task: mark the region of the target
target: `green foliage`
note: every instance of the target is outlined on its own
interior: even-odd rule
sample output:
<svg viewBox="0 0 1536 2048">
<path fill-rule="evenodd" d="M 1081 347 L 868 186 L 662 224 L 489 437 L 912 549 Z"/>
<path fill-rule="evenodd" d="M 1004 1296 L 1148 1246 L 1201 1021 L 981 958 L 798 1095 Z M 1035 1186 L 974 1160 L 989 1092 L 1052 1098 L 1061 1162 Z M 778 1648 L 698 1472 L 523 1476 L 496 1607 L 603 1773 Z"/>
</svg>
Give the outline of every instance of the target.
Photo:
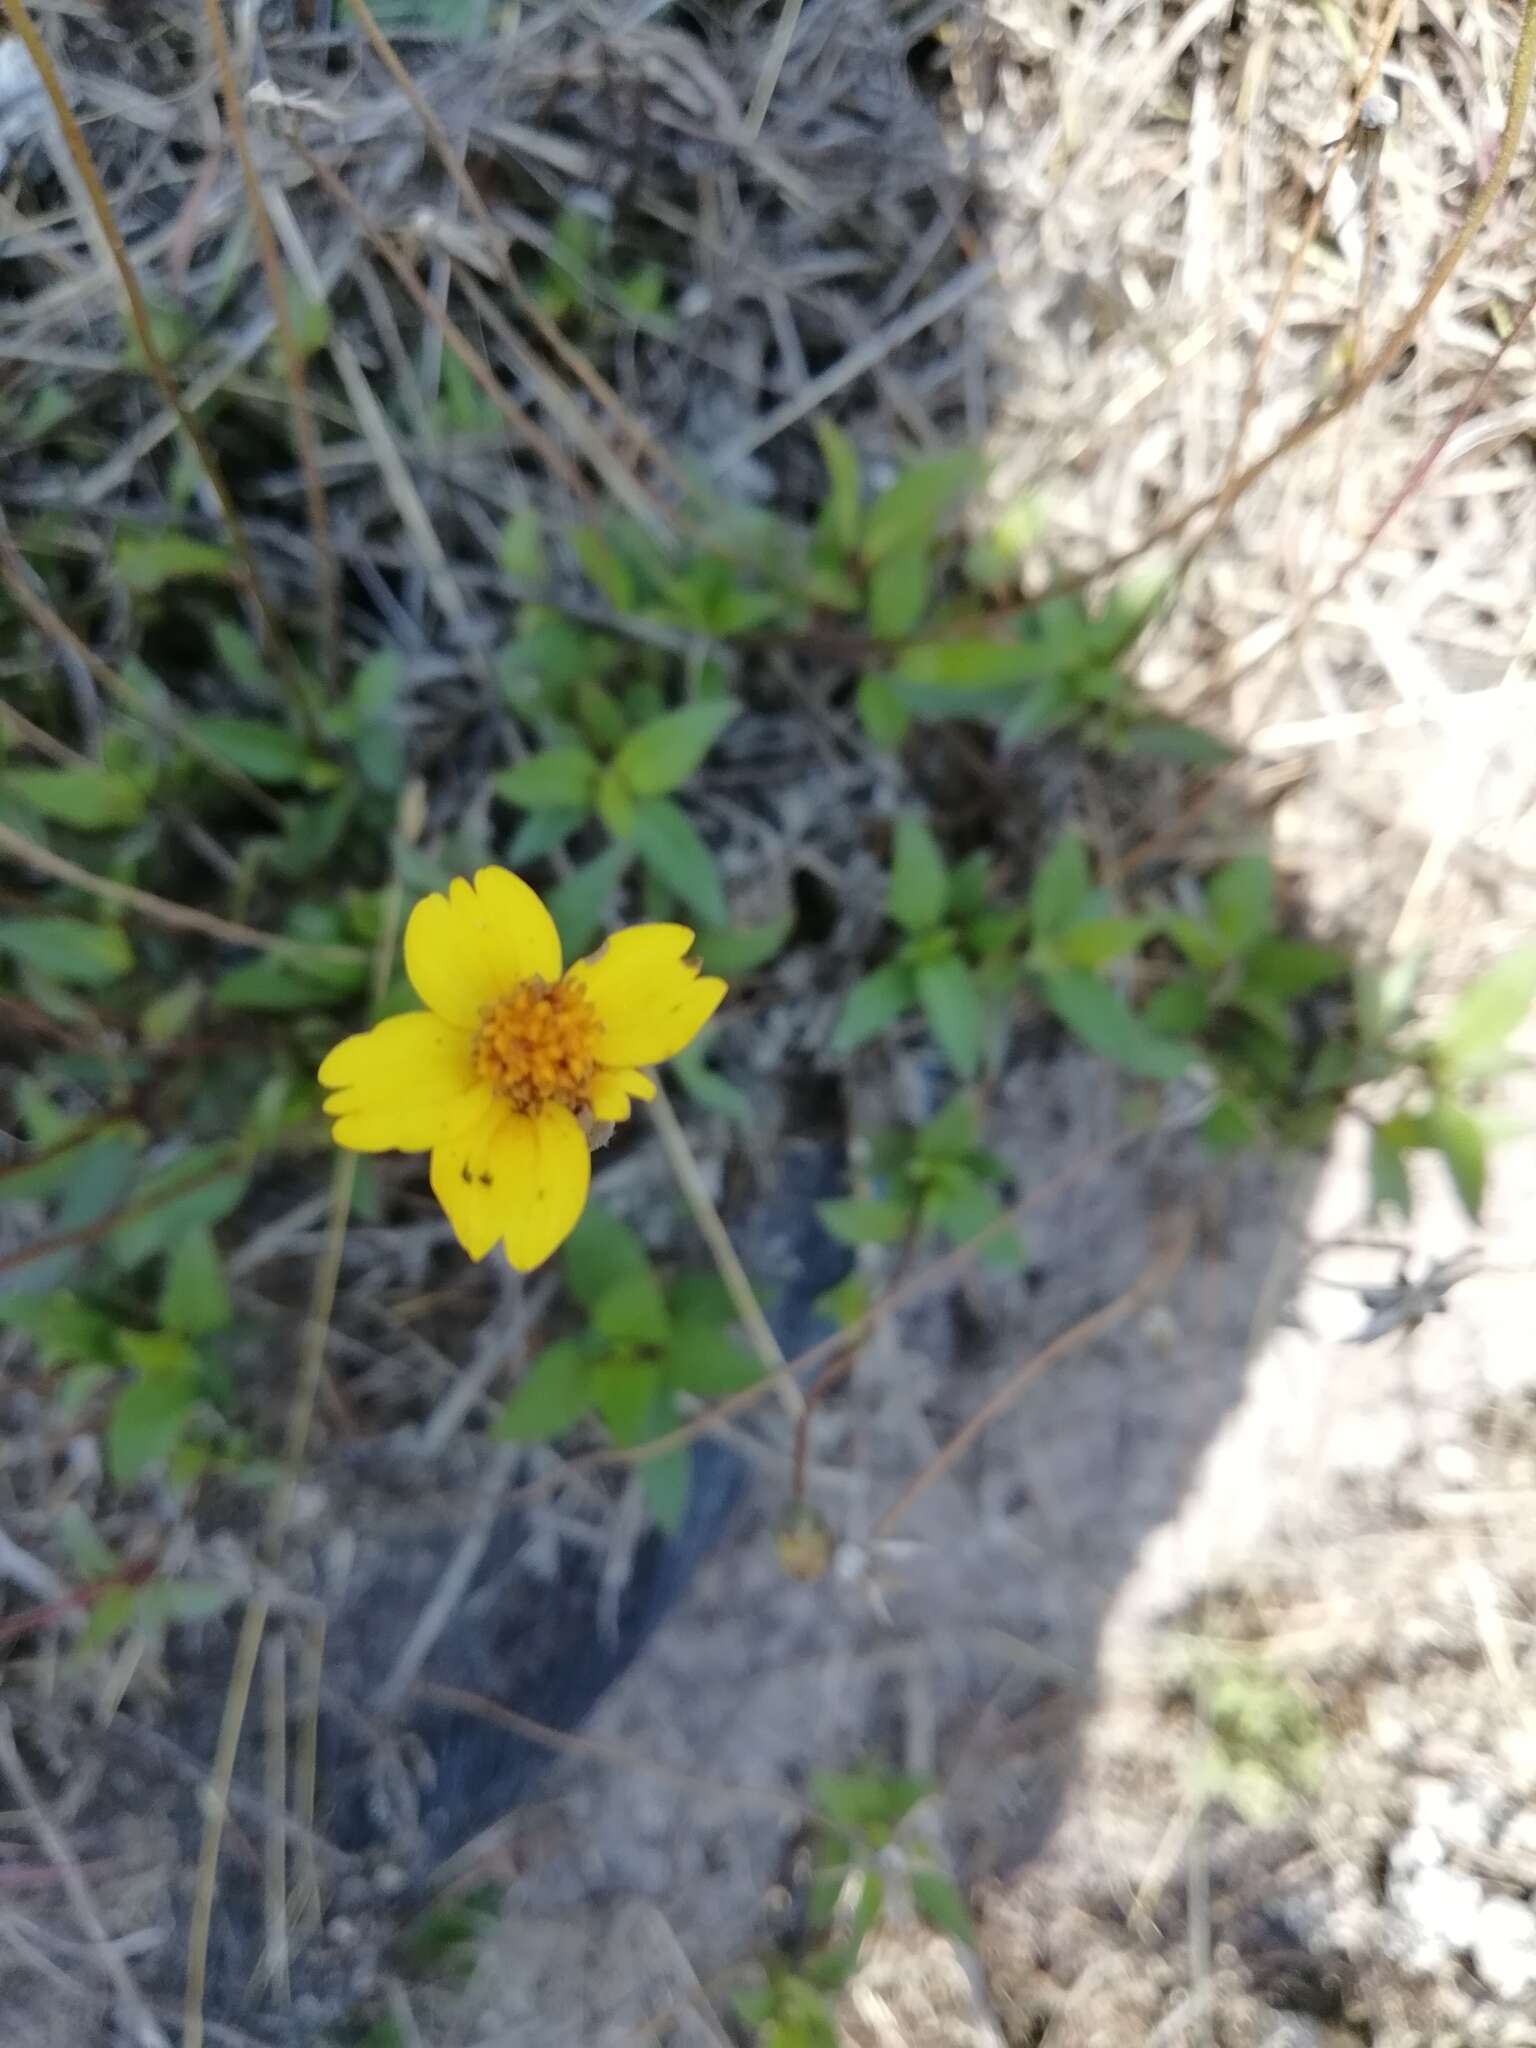
<svg viewBox="0 0 1536 2048">
<path fill-rule="evenodd" d="M 870 1145 L 874 1194 L 818 1203 L 818 1213 L 825 1227 L 842 1242 L 853 1246 L 917 1244 L 928 1232 L 951 1244 L 966 1241 L 999 1222 L 1008 1178 L 1004 1165 L 981 1144 L 975 1104 L 958 1093 L 921 1131 L 893 1129 L 876 1134 Z M 1004 1266 L 1016 1264 L 1023 1251 L 1015 1232 L 1000 1227 L 990 1233 L 980 1253 L 987 1262 Z"/>
<path fill-rule="evenodd" d="M 686 1416 L 686 1400 L 715 1400 L 754 1383 L 762 1369 L 733 1336 L 731 1303 L 690 1275 L 665 1286 L 635 1233 L 600 1204 L 591 1204 L 561 1254 L 564 1279 L 587 1327 L 544 1346 L 496 1419 L 493 1432 L 504 1441 L 540 1442 L 563 1436 L 592 1413 L 613 1443 L 631 1449 L 671 1430 Z M 638 1479 L 656 1522 L 671 1533 L 680 1527 L 687 1503 L 689 1460 L 686 1446 L 637 1463 Z"/>
<path fill-rule="evenodd" d="M 1318 1787 L 1327 1755 L 1327 1743 L 1316 1699 L 1258 1657 L 1206 1649 L 1202 1653 L 1195 1688 L 1210 1739 L 1202 1763 L 1200 1790 L 1204 1798 L 1225 1800 L 1252 1826 L 1274 1826 Z"/>
</svg>

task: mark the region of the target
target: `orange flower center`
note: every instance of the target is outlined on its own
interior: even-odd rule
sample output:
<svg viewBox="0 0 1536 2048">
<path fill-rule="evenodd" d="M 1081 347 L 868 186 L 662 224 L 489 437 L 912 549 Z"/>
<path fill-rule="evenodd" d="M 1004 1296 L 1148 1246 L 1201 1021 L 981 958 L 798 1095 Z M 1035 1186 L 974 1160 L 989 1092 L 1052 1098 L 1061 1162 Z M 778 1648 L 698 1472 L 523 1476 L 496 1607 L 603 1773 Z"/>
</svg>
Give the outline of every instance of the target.
<svg viewBox="0 0 1536 2048">
<path fill-rule="evenodd" d="M 552 986 L 534 977 L 485 1009 L 474 1043 L 476 1072 L 495 1092 L 519 1111 L 530 1112 L 548 1102 L 558 1102 L 575 1111 L 588 1108 L 591 1083 L 597 1066 L 596 1051 L 600 1026 L 594 1007 L 579 986 L 564 980 Z"/>
</svg>

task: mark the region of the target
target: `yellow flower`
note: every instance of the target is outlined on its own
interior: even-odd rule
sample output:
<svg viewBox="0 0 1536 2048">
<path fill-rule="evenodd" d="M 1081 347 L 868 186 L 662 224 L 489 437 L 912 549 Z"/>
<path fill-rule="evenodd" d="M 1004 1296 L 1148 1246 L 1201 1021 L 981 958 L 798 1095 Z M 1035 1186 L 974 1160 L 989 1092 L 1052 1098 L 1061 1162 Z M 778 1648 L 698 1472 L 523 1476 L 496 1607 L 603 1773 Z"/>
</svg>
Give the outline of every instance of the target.
<svg viewBox="0 0 1536 2048">
<path fill-rule="evenodd" d="M 677 1054 L 694 1038 L 727 992 L 724 981 L 702 975 L 687 953 L 695 935 L 683 925 L 655 924 L 628 927 L 564 972 L 557 928 L 537 894 L 513 873 L 491 866 L 417 903 L 407 923 L 403 947 L 407 974 L 426 1010 L 392 1017 L 334 1047 L 319 1069 L 336 1143 L 355 1152 L 431 1150 L 430 1183 L 466 1253 L 478 1261 L 499 1239 L 513 1268 L 529 1272 L 551 1256 L 578 1222 L 589 1192 L 591 1127 L 628 1118 L 632 1099 L 652 1100 L 656 1086 L 639 1069 Z"/>
</svg>

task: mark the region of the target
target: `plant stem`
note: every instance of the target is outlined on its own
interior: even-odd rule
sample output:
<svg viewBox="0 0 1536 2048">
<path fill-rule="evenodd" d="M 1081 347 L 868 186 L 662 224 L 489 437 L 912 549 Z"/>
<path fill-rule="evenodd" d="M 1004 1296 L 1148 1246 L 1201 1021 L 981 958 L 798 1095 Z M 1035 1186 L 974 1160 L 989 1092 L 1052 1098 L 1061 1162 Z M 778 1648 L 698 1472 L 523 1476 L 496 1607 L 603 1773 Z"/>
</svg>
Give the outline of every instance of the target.
<svg viewBox="0 0 1536 2048">
<path fill-rule="evenodd" d="M 753 1349 L 766 1372 L 773 1377 L 781 1400 L 789 1414 L 798 1416 L 804 1405 L 803 1396 L 763 1311 L 718 1210 L 704 1182 L 690 1144 L 666 1094 L 658 1082 L 651 1113 L 669 1165 Z"/>
</svg>

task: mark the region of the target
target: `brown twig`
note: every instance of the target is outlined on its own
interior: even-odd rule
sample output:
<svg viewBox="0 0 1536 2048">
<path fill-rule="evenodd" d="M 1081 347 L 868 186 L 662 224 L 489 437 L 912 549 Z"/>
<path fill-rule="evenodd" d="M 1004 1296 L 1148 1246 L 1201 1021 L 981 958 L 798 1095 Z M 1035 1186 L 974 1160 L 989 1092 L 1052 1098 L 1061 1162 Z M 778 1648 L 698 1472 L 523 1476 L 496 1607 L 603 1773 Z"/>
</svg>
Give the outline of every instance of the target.
<svg viewBox="0 0 1536 2048">
<path fill-rule="evenodd" d="M 529 447 L 580 501 L 590 501 L 592 494 L 584 479 L 544 432 L 504 390 L 463 330 L 442 310 L 390 238 L 378 228 L 332 168 L 290 128 L 289 139 L 319 183 L 373 245 L 431 326 L 435 327 L 515 435 Z"/>
<path fill-rule="evenodd" d="M 338 572 L 331 540 L 325 488 L 322 477 L 319 433 L 309 392 L 305 362 L 294 324 L 285 277 L 259 174 L 253 158 L 241 90 L 219 0 L 204 0 L 204 10 L 224 97 L 229 132 L 240 167 L 262 267 L 272 305 L 279 351 L 282 356 L 315 558 L 322 667 L 328 684 L 336 686 L 340 655 Z"/>
<path fill-rule="evenodd" d="M 135 2030 L 140 2048 L 170 2048 L 168 2038 L 155 2018 L 100 1918 L 78 1861 L 39 1798 L 16 1745 L 9 1713 L 0 1707 L 0 1767 L 44 1855 L 56 1867 L 92 1955 L 113 1988 Z"/>
<path fill-rule="evenodd" d="M 263 931 L 102 876 L 31 841 L 15 829 L 0 822 L 0 850 L 33 872 L 68 884 L 107 903 L 132 910 L 169 929 L 196 932 L 224 942 L 299 961 L 357 962 L 367 957 L 366 949 L 336 943 L 303 941 Z"/>
<path fill-rule="evenodd" d="M 79 174 L 121 286 L 131 322 L 145 365 L 197 458 L 216 497 L 238 559 L 241 582 L 253 606 L 264 639 L 307 733 L 314 735 L 318 726 L 303 676 L 293 662 L 286 636 L 267 592 L 246 530 L 221 465 L 197 422 L 186 407 L 154 335 L 152 317 L 107 194 L 51 54 L 33 22 L 25 0 L 0 0 L 0 5 L 29 56 L 50 103 L 71 160 Z"/>
<path fill-rule="evenodd" d="M 956 1463 L 994 1421 L 1034 1382 L 1064 1357 L 1105 1335 L 1151 1296 L 1164 1289 L 1187 1257 L 1194 1242 L 1194 1218 L 1185 1212 L 1175 1220 L 1168 1244 L 1155 1254 L 1128 1288 L 1111 1302 L 1085 1316 L 1021 1362 L 910 1483 L 873 1526 L 871 1542 L 883 1539 L 923 1493 Z"/>
</svg>

